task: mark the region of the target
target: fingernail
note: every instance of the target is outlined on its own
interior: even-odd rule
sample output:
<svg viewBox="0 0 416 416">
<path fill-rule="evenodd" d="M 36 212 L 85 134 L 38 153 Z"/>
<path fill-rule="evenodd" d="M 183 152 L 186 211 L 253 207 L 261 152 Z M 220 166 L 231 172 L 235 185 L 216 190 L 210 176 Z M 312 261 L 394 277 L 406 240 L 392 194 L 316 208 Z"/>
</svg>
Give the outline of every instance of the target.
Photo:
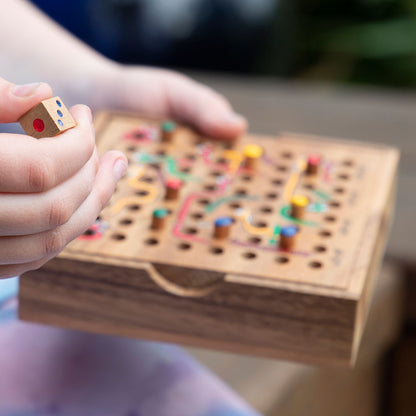
<svg viewBox="0 0 416 416">
<path fill-rule="evenodd" d="M 119 158 L 115 163 L 113 168 L 113 172 L 114 178 L 118 181 L 122 178 L 125 173 L 127 169 L 127 164 L 125 160 L 121 158 Z"/>
<path fill-rule="evenodd" d="M 41 84 L 40 82 L 36 83 L 33 83 L 21 85 L 15 85 L 12 91 L 15 96 L 20 97 L 27 97 L 33 94 Z"/>
<path fill-rule="evenodd" d="M 93 121 L 93 117 L 91 109 L 88 107 L 87 106 L 88 110 L 87 112 L 89 121 L 92 125 Z"/>
<path fill-rule="evenodd" d="M 245 117 L 240 114 L 232 112 L 225 114 L 224 121 L 227 122 L 229 124 L 245 124 L 247 123 Z"/>
</svg>

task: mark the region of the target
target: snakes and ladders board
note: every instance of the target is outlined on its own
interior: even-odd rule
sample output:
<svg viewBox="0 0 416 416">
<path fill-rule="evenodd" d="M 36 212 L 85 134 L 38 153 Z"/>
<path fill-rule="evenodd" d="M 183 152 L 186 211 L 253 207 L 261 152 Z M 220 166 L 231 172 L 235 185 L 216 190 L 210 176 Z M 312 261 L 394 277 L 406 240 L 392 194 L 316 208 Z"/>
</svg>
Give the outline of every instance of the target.
<svg viewBox="0 0 416 416">
<path fill-rule="evenodd" d="M 356 355 L 367 313 L 375 276 L 383 254 L 392 213 L 398 153 L 394 148 L 287 133 L 271 137 L 245 135 L 232 142 L 215 141 L 173 121 L 146 119 L 124 113 L 102 113 L 95 119 L 99 153 L 112 149 L 122 150 L 130 160 L 126 176 L 120 181 L 110 202 L 90 228 L 73 242 L 56 258 L 38 270 L 24 274 L 20 284 L 20 315 L 22 319 L 89 331 L 150 339 L 315 363 L 333 364 L 352 363 Z"/>
</svg>

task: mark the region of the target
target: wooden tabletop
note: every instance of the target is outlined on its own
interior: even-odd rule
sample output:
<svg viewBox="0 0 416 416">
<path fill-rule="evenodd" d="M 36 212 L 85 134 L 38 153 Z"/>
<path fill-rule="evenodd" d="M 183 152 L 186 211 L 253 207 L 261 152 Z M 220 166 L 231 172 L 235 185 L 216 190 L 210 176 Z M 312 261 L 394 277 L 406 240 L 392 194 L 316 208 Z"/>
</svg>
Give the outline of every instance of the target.
<svg viewBox="0 0 416 416">
<path fill-rule="evenodd" d="M 416 264 L 416 94 L 387 90 L 342 87 L 320 84 L 288 83 L 265 78 L 226 76 L 198 73 L 193 77 L 211 86 L 225 95 L 232 103 L 237 111 L 246 116 L 249 121 L 251 133 L 275 134 L 281 131 L 290 131 L 392 145 L 400 149 L 401 153 L 397 199 L 396 216 L 387 250 L 387 255 L 399 261 L 412 264 Z"/>
</svg>

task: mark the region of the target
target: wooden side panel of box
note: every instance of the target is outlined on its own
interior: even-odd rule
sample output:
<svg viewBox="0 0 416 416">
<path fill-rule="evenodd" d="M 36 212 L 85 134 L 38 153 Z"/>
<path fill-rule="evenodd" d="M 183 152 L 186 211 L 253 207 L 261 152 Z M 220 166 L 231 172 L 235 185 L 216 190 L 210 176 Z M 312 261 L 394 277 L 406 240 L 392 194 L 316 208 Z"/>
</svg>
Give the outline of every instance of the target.
<svg viewBox="0 0 416 416">
<path fill-rule="evenodd" d="M 132 267 L 122 267 L 69 259 L 57 258 L 46 264 L 42 269 L 30 272 L 21 277 L 19 296 L 19 315 L 21 319 L 75 329 L 107 334 L 150 339 L 196 346 L 319 364 L 349 364 L 351 359 L 355 320 L 358 302 L 354 299 L 340 298 L 265 287 L 225 280 L 217 284 L 211 292 L 202 297 L 181 297 L 169 293 L 154 282 L 145 270 Z"/>
<path fill-rule="evenodd" d="M 374 241 L 374 246 L 371 248 L 371 252 L 367 254 L 363 249 L 361 255 L 368 256 L 369 260 L 365 270 L 356 270 L 355 273 L 360 273 L 364 276 L 362 280 L 364 282 L 361 291 L 359 303 L 357 309 L 357 317 L 352 357 L 352 362 L 354 362 L 358 353 L 359 348 L 366 321 L 373 295 L 375 283 L 380 272 L 386 247 L 388 237 L 391 228 L 394 215 L 396 188 L 397 172 L 395 172 L 389 190 L 389 195 L 384 208 L 383 213 L 378 222 L 374 222 L 367 232 L 378 236 Z"/>
</svg>

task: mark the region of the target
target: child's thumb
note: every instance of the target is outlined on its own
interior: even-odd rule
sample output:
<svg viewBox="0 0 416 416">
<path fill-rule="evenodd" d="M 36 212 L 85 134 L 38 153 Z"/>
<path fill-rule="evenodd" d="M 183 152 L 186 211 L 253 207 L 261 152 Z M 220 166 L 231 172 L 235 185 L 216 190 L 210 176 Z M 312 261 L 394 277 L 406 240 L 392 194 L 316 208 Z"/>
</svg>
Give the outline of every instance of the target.
<svg viewBox="0 0 416 416">
<path fill-rule="evenodd" d="M 52 96 L 52 89 L 47 83 L 36 83 L 21 85 L 16 85 L 9 82 L 0 77 L 0 123 L 4 123 L 15 122 L 24 114 L 40 102 Z"/>
</svg>

